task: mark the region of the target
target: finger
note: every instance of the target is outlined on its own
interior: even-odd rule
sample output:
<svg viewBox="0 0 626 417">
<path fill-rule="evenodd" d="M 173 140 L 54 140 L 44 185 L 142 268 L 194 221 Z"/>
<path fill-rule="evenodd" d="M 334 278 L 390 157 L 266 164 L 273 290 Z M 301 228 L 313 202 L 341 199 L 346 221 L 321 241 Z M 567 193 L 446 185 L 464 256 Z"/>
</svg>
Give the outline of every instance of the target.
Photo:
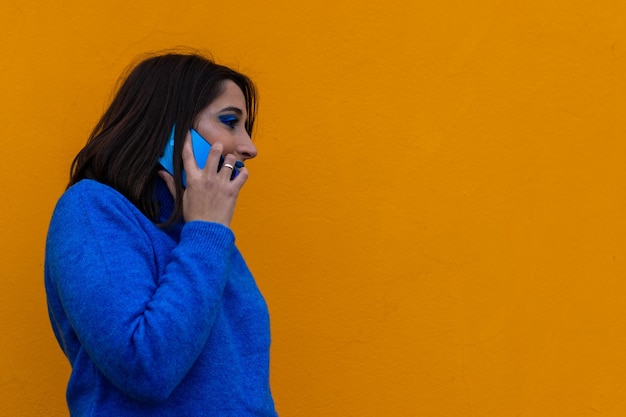
<svg viewBox="0 0 626 417">
<path fill-rule="evenodd" d="M 221 174 L 225 176 L 231 177 L 235 168 L 236 159 L 234 155 L 232 154 L 227 154 L 224 158 L 224 162 L 220 171 L 225 171 Z"/>
<path fill-rule="evenodd" d="M 189 172 L 193 166 L 197 171 L 198 167 L 194 157 L 190 131 L 189 133 L 188 131 L 185 138 L 183 149 L 182 152 L 183 166 L 185 171 Z"/>
<path fill-rule="evenodd" d="M 158 173 L 159 177 L 164 181 L 169 191 L 174 198 L 176 197 L 176 193 L 174 179 L 171 174 L 164 170 L 159 170 Z"/>
<path fill-rule="evenodd" d="M 206 163 L 204 169 L 206 171 L 210 173 L 217 173 L 220 159 L 223 149 L 223 145 L 218 142 L 211 146 L 211 148 L 207 157 Z"/>
<path fill-rule="evenodd" d="M 243 167 L 239 170 L 239 174 L 233 179 L 231 181 L 235 186 L 242 187 L 243 185 L 247 180 L 249 176 L 249 172 L 247 168 Z"/>
</svg>

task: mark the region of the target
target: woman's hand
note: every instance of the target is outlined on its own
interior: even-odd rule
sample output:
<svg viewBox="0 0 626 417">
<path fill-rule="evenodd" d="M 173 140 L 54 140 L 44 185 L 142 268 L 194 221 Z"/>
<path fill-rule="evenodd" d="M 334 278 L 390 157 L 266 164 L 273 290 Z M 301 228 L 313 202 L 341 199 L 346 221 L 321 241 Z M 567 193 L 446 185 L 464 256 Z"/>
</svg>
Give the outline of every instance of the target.
<svg viewBox="0 0 626 417">
<path fill-rule="evenodd" d="M 183 217 L 186 222 L 197 220 L 216 222 L 229 227 L 231 222 L 239 192 L 248 177 L 248 172 L 246 168 L 242 168 L 237 176 L 231 181 L 232 169 L 225 165 L 235 166 L 236 159 L 233 154 L 227 154 L 221 170 L 217 172 L 218 167 L 223 148 L 221 143 L 212 144 L 204 169 L 199 168 L 194 158 L 190 135 L 188 132 L 184 145 L 182 153 L 183 164 L 186 175 L 186 188 L 183 194 Z M 165 182 L 171 194 L 176 198 L 174 180 L 170 174 L 165 171 L 159 171 L 159 175 Z"/>
</svg>

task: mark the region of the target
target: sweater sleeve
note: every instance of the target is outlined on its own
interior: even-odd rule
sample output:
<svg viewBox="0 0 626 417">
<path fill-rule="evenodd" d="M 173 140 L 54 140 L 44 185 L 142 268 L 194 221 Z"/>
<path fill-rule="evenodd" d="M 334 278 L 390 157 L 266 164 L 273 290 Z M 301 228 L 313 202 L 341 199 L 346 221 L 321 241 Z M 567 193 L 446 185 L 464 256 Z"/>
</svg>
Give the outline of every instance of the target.
<svg viewBox="0 0 626 417">
<path fill-rule="evenodd" d="M 171 251 L 164 271 L 159 272 L 155 251 L 143 224 L 145 220 L 134 206 L 115 191 L 102 185 L 98 187 L 83 187 L 79 190 L 68 190 L 57 206 L 50 226 L 47 253 L 57 291 L 65 313 L 80 343 L 101 373 L 117 387 L 128 395 L 141 401 L 154 402 L 165 400 L 184 377 L 200 354 L 208 337 L 219 307 L 229 271 L 228 259 L 234 248 L 234 237 L 230 229 L 220 224 L 205 222 L 189 222 L 183 227 L 179 243 Z"/>
</svg>

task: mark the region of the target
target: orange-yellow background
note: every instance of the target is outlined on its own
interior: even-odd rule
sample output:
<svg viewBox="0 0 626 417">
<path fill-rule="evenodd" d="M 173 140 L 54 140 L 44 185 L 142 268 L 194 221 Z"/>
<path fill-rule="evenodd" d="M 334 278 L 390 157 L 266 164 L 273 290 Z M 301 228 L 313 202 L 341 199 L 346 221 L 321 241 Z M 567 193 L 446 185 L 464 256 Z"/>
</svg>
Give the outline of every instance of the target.
<svg viewBox="0 0 626 417">
<path fill-rule="evenodd" d="M 101 2 L 0 0 L 0 99 L 2 158 L 0 221 L 0 416 L 65 416 L 64 389 L 69 370 L 47 322 L 42 273 L 44 242 L 49 216 L 66 183 L 69 164 L 106 105 L 120 72 L 141 53 L 182 45 L 210 50 L 218 61 L 250 74 L 261 91 L 261 110 L 256 140 L 261 156 L 248 164 L 252 175 L 241 197 L 233 229 L 271 309 L 273 329 L 272 384 L 280 416 L 625 416 L 626 407 L 626 4 L 622 1 L 551 0 L 255 1 L 242 2 L 111 0 Z"/>
</svg>

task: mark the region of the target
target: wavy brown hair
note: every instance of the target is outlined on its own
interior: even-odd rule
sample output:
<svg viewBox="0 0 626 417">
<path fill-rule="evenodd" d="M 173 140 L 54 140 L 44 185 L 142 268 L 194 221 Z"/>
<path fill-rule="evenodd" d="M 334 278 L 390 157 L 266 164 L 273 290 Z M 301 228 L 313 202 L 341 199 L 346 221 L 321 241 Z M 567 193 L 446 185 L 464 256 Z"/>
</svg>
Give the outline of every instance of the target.
<svg viewBox="0 0 626 417">
<path fill-rule="evenodd" d="M 157 160 L 161 155 L 172 130 L 175 125 L 174 166 L 174 176 L 177 196 L 182 195 L 182 150 L 186 133 L 192 127 L 196 115 L 222 93 L 224 81 L 231 80 L 239 86 L 244 94 L 248 116 L 244 127 L 251 137 L 257 109 L 256 89 L 248 77 L 229 68 L 215 63 L 209 58 L 196 53 L 166 53 L 145 59 L 128 71 L 108 108 L 93 130 L 85 146 L 72 161 L 68 188 L 83 179 L 92 179 L 112 187 L 121 193 L 149 218 L 157 224 L 159 217 L 159 208 L 154 195 L 160 167 Z M 172 215 L 162 226 L 177 222 L 182 217 L 182 199 L 177 197 Z"/>
</svg>

